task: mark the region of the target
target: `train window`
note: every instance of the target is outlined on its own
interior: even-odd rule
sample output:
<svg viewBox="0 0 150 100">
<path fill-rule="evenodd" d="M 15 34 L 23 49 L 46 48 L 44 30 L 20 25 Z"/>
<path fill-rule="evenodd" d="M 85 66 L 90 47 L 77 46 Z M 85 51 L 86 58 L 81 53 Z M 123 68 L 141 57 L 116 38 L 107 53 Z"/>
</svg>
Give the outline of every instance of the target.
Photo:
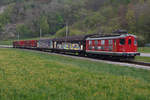
<svg viewBox="0 0 150 100">
<path fill-rule="evenodd" d="M 132 42 L 130 38 L 128 41 L 129 46 L 130 44 L 131 46 L 131 42 Z"/>
<path fill-rule="evenodd" d="M 109 45 L 112 45 L 113 41 L 114 40 L 109 40 Z"/>
<path fill-rule="evenodd" d="M 105 40 L 101 40 L 101 45 L 105 45 Z"/>
<path fill-rule="evenodd" d="M 96 40 L 95 43 L 95 45 L 98 45 L 98 40 Z"/>
<path fill-rule="evenodd" d="M 121 45 L 125 45 L 125 39 L 120 39 L 120 43 Z"/>
<path fill-rule="evenodd" d="M 89 45 L 92 45 L 92 41 L 89 41 Z"/>
</svg>

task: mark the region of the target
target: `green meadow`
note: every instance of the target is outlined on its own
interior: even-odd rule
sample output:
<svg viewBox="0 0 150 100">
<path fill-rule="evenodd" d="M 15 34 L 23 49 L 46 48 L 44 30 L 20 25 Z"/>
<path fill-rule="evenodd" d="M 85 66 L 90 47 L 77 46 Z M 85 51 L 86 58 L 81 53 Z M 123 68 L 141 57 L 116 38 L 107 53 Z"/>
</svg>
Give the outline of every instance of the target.
<svg viewBox="0 0 150 100">
<path fill-rule="evenodd" d="M 136 55 L 135 60 L 138 61 L 146 62 L 150 63 L 150 57 L 137 56 Z"/>
<path fill-rule="evenodd" d="M 0 100 L 150 100 L 150 71 L 141 69 L 131 68 L 130 67 L 114 65 L 97 62 L 94 62 L 86 60 L 81 60 L 68 57 L 59 56 L 40 53 L 35 53 L 30 51 L 26 51 L 17 49 L 0 49 Z"/>
<path fill-rule="evenodd" d="M 150 47 L 139 47 L 138 50 L 139 52 L 144 53 L 150 53 Z"/>
<path fill-rule="evenodd" d="M 12 45 L 13 40 L 6 40 L 4 41 L 0 41 L 0 45 Z"/>
</svg>

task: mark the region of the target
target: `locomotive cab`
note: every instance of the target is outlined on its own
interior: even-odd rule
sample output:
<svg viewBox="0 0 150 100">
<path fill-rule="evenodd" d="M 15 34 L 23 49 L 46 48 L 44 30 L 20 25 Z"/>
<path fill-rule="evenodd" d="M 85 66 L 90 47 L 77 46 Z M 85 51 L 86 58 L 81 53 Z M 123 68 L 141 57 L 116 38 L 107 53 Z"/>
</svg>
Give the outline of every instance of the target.
<svg viewBox="0 0 150 100">
<path fill-rule="evenodd" d="M 117 52 L 120 52 L 122 55 L 127 56 L 134 56 L 139 55 L 141 54 L 137 52 L 137 41 L 136 36 L 132 35 L 128 35 L 130 34 L 127 35 L 122 37 L 117 40 L 119 41 L 117 46 L 118 48 L 117 47 Z"/>
</svg>

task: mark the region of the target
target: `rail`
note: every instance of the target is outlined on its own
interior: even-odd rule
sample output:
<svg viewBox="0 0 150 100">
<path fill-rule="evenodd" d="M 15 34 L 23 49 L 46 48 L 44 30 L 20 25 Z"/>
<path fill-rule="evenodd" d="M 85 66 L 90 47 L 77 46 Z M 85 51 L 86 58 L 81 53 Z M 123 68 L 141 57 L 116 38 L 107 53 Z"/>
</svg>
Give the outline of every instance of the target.
<svg viewBox="0 0 150 100">
<path fill-rule="evenodd" d="M 150 68 L 150 63 L 146 62 L 143 62 L 131 60 L 132 61 L 125 61 L 128 63 L 140 65 L 149 66 Z"/>
<path fill-rule="evenodd" d="M 0 45 L 0 48 L 13 48 L 13 46 L 11 45 Z"/>
</svg>

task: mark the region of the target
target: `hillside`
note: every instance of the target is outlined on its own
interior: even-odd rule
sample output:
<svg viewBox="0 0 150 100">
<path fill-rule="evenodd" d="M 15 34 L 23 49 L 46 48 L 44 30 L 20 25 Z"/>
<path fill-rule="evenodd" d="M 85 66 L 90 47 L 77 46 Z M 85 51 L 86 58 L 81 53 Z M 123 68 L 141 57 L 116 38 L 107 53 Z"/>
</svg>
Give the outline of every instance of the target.
<svg viewBox="0 0 150 100">
<path fill-rule="evenodd" d="M 20 34 L 21 38 L 36 37 L 38 37 L 41 30 L 42 36 L 47 36 L 54 35 L 58 37 L 66 35 L 65 34 L 65 28 L 67 24 L 69 27 L 69 35 L 82 34 L 100 33 L 104 33 L 111 32 L 118 29 L 125 29 L 129 31 L 131 33 L 138 35 L 141 44 L 146 42 L 150 42 L 149 39 L 150 35 L 149 31 L 150 31 L 149 25 L 150 27 L 150 1 L 148 0 L 92 0 L 5 0 L 7 1 L 4 0 L 0 1 L 1 5 L 0 6 L 2 6 L 7 5 L 7 9 L 1 14 L 0 15 L 0 31 L 1 39 L 16 38 L 18 33 Z"/>
</svg>

